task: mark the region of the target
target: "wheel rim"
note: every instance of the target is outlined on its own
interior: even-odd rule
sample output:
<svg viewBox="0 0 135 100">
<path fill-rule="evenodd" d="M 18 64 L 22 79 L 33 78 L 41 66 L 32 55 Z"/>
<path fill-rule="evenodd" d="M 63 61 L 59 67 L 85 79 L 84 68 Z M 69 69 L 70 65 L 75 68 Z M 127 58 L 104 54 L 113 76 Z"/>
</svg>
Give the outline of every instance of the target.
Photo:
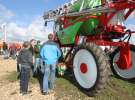
<svg viewBox="0 0 135 100">
<path fill-rule="evenodd" d="M 132 65 L 130 69 L 123 70 L 119 68 L 117 64 L 116 65 L 116 61 L 118 61 L 120 54 L 120 52 L 119 52 L 114 56 L 113 63 L 114 69 L 119 76 L 126 79 L 130 79 L 135 78 L 135 61 L 134 63 L 135 58 L 135 54 L 132 50 L 131 52 L 131 55 L 132 59 L 131 57 L 132 61 Z"/>
<path fill-rule="evenodd" d="M 74 65 L 74 74 L 77 81 L 80 85 L 82 87 L 88 89 L 94 86 L 96 82 L 97 78 L 97 66 L 95 60 L 95 59 L 91 53 L 87 50 L 83 49 L 79 50 L 76 54 L 74 58 L 73 67 Z"/>
</svg>

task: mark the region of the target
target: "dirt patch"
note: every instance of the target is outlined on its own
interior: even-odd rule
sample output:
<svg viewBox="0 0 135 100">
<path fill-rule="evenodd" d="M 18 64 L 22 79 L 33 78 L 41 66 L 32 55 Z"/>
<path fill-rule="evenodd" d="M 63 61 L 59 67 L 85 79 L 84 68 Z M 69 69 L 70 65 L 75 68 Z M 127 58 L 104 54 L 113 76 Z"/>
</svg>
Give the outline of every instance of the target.
<svg viewBox="0 0 135 100">
<path fill-rule="evenodd" d="M 11 73 L 16 71 L 16 61 L 12 60 L 13 59 L 3 60 L 1 57 L 0 59 L 0 88 L 1 86 L 0 91 L 0 100 L 55 100 L 55 92 L 54 92 L 49 95 L 45 96 L 41 94 L 40 89 L 38 84 L 30 84 L 29 89 L 29 90 L 33 91 L 30 94 L 23 96 L 19 93 L 19 80 L 18 80 L 14 82 L 10 82 L 9 80 L 5 80 L 7 79 L 6 76 L 7 76 Z"/>
<path fill-rule="evenodd" d="M 80 90 L 76 84 L 75 85 L 76 81 L 74 81 L 72 75 L 71 76 L 67 75 L 66 77 L 68 78 L 58 78 L 56 79 L 56 83 L 54 91 L 50 95 L 46 96 L 42 95 L 40 92 L 40 90 L 38 82 L 35 78 L 31 80 L 29 87 L 29 90 L 33 91 L 29 94 L 25 96 L 22 96 L 19 92 L 19 80 L 17 80 L 16 65 L 16 61 L 15 61 L 11 59 L 7 60 L 2 60 L 4 59 L 0 58 L 0 100 L 134 100 L 135 96 L 135 82 L 130 82 L 121 80 L 114 77 L 111 77 L 109 82 L 105 89 L 104 89 L 102 93 L 101 93 L 97 96 L 93 98 L 94 97 L 89 97 Z"/>
</svg>

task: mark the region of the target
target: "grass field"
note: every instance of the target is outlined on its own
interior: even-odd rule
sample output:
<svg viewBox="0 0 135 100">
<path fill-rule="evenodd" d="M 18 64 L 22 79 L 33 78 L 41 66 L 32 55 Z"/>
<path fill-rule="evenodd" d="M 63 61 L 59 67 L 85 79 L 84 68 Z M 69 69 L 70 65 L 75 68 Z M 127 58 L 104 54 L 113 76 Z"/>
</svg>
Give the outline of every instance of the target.
<svg viewBox="0 0 135 100">
<path fill-rule="evenodd" d="M 76 82 L 74 80 L 72 76 L 68 76 L 70 77 L 62 78 L 57 78 L 56 81 L 56 85 L 55 89 L 56 93 L 56 98 L 58 98 L 58 100 L 135 100 L 135 82 L 132 82 L 124 81 L 120 79 L 116 78 L 112 76 L 111 78 L 110 76 L 110 80 L 107 85 L 103 92 L 98 95 L 99 96 L 93 97 L 89 97 L 82 92 L 78 87 L 77 85 L 76 87 Z M 13 72 L 11 73 L 5 77 L 7 81 L 8 80 L 10 82 L 18 81 L 17 78 L 17 73 L 15 72 Z M 38 84 L 38 83 L 37 79 L 33 78 L 31 78 L 31 83 L 34 84 Z"/>
</svg>

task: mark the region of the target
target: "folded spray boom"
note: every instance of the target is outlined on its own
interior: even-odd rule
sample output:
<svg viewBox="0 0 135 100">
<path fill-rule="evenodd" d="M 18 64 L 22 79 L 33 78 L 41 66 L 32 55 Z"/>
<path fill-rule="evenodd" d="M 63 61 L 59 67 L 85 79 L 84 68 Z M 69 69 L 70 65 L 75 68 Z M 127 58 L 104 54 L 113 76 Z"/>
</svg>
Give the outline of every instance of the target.
<svg viewBox="0 0 135 100">
<path fill-rule="evenodd" d="M 103 0 L 97 0 L 98 1 L 97 4 L 89 5 L 89 6 L 87 5 L 86 7 L 85 3 L 94 3 L 92 2 L 96 0 L 72 0 L 70 3 L 67 3 L 62 6 L 63 7 L 58 8 L 55 10 L 51 10 L 47 12 L 44 13 L 43 18 L 47 21 L 51 21 L 63 16 L 74 17 L 89 15 L 96 13 L 115 12 L 117 11 L 117 8 L 113 7 L 112 3 L 113 4 L 120 4 L 122 2 L 126 2 L 130 4 L 135 4 L 135 0 L 108 0 L 103 4 L 100 2 Z M 78 7 L 76 6 L 81 6 L 78 9 L 77 11 L 76 8 Z M 77 4 L 77 2 L 80 2 L 80 5 L 78 3 L 78 5 Z M 75 8 L 73 8 L 74 5 L 76 5 Z M 74 10 L 75 9 L 75 12 Z"/>
</svg>

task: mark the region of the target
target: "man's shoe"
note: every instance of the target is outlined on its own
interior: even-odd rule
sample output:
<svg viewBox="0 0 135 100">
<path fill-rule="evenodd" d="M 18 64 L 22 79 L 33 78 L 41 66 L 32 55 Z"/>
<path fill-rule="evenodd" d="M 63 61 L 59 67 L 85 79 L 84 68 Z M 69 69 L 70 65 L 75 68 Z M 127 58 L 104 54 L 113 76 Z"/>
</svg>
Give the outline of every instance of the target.
<svg viewBox="0 0 135 100">
<path fill-rule="evenodd" d="M 43 93 L 43 90 L 41 90 L 41 93 Z"/>
<path fill-rule="evenodd" d="M 42 92 L 42 95 L 49 95 L 49 92 Z"/>
<path fill-rule="evenodd" d="M 26 92 L 20 91 L 21 94 L 24 95 L 30 94 L 32 91 L 28 91 Z"/>
<path fill-rule="evenodd" d="M 22 92 L 22 94 L 23 96 L 29 94 L 26 92 Z"/>
</svg>

